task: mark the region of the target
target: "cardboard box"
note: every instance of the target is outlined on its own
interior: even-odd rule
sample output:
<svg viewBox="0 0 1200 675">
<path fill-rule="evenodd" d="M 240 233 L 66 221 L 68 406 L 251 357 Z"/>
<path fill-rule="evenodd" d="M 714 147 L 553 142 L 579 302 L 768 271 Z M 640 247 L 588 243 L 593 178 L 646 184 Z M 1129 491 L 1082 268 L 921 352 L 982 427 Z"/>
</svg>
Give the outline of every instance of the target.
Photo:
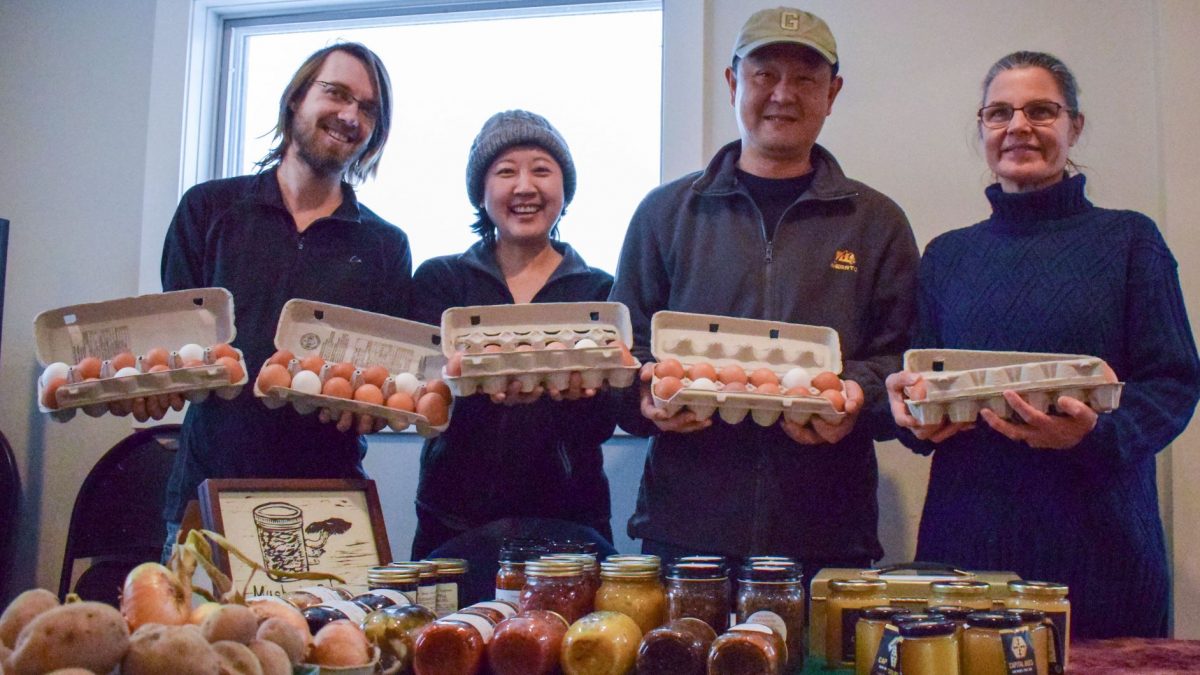
<svg viewBox="0 0 1200 675">
<path fill-rule="evenodd" d="M 1001 393 L 1006 390 L 1016 391 L 1040 412 L 1046 412 L 1057 398 L 1064 395 L 1079 399 L 1098 412 L 1108 412 L 1118 408 L 1122 383 L 1109 381 L 1105 375 L 1105 362 L 1097 357 L 1063 354 L 941 349 L 915 349 L 904 353 L 904 368 L 908 371 L 919 372 L 927 383 L 926 399 L 905 401 L 911 414 L 921 425 L 936 424 L 948 415 L 951 422 L 968 422 L 974 420 L 982 407 L 990 409 L 1002 418 L 1008 419 L 1013 413 Z"/>
<path fill-rule="evenodd" d="M 211 355 L 207 355 L 208 365 L 120 377 L 108 377 L 110 368 L 103 368 L 104 378 L 83 382 L 73 366 L 86 357 L 95 357 L 105 361 L 123 352 L 141 356 L 154 347 L 174 351 L 191 342 L 206 348 L 218 343 L 228 343 L 235 338 L 233 298 L 227 290 L 220 288 L 202 288 L 75 305 L 44 311 L 35 318 L 34 329 L 38 362 L 44 367 L 56 362 L 69 364 L 68 383 L 56 391 L 57 410 L 43 405 L 44 382 L 39 378 L 37 395 L 39 409 L 59 421 L 70 420 L 79 409 L 92 416 L 104 415 L 110 402 L 163 394 L 181 394 L 189 401 L 198 402 L 213 392 L 224 398 L 235 397 L 247 380 L 245 375 L 237 382 L 231 383 L 226 367 L 211 362 Z M 245 372 L 244 360 L 239 350 L 238 357 Z"/>
<path fill-rule="evenodd" d="M 441 323 L 442 351 L 447 360 L 461 353 L 461 375 L 445 377 L 455 395 L 468 396 L 480 392 L 494 394 L 504 391 L 512 379 L 521 382 L 523 392 L 530 392 L 540 385 L 561 390 L 567 389 L 571 373 L 580 373 L 584 388 L 598 388 L 604 383 L 617 388 L 629 387 L 635 381 L 640 365 L 627 351 L 633 337 L 628 309 L 618 302 L 572 302 L 477 306 L 450 308 L 443 313 Z"/>
<path fill-rule="evenodd" d="M 652 352 L 659 361 L 668 358 L 678 359 L 685 367 L 702 362 L 710 363 L 717 369 L 727 365 L 739 365 L 748 373 L 759 368 L 769 368 L 781 379 L 793 368 L 804 368 L 810 377 L 825 371 L 840 374 L 842 369 L 839 335 L 832 328 L 770 321 L 668 311 L 659 311 L 652 318 Z M 693 380 L 684 377 L 684 387 L 667 400 L 654 396 L 655 404 L 673 414 L 686 407 L 700 419 L 706 419 L 716 411 L 727 424 L 741 423 L 749 415 L 758 425 L 767 426 L 775 423 L 781 415 L 798 424 L 807 424 L 813 415 L 835 424 L 845 415 L 836 410 L 828 399 L 815 395 L 757 394 L 752 386 L 746 391 L 703 390 L 690 388 Z M 651 387 L 660 379 L 656 375 Z"/>
<path fill-rule="evenodd" d="M 412 321 L 332 304 L 293 298 L 286 303 L 280 316 L 274 341 L 276 348 L 289 350 L 299 359 L 312 354 L 320 355 L 328 364 L 349 362 L 361 369 L 376 365 L 386 368 L 391 375 L 382 389 L 385 398 L 398 389 L 396 376 L 408 373 L 423 387 L 429 380 L 438 379 L 445 361 L 439 345 L 441 338 L 437 327 Z M 425 416 L 402 410 L 319 394 L 306 394 L 291 388 L 275 387 L 268 394 L 260 391 L 256 381 L 253 393 L 269 407 L 275 408 L 290 404 L 303 415 L 322 408 L 370 415 L 385 419 L 393 430 L 402 430 L 413 424 L 420 435 L 428 437 L 438 435 L 448 427 L 449 422 L 434 427 Z"/>
</svg>

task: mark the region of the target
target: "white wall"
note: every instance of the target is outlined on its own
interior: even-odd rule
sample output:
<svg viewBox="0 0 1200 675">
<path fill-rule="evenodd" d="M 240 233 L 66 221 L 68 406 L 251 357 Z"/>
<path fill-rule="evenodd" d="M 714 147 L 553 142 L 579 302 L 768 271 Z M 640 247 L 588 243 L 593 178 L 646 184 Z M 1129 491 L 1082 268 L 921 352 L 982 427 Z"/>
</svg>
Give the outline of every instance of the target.
<svg viewBox="0 0 1200 675">
<path fill-rule="evenodd" d="M 206 28 L 187 0 L 132 0 L 105 4 L 84 0 L 7 0 L 0 4 L 0 104 L 5 123 L 0 126 L 0 216 L 13 220 L 0 372 L 0 427 L 16 449 L 27 491 L 14 588 L 55 586 L 73 494 L 95 458 L 128 431 L 128 422 L 85 418 L 61 426 L 38 417 L 30 393 L 38 370 L 32 347 L 31 318 L 45 308 L 156 290 L 158 246 L 180 190 L 203 170 L 202 164 L 183 165 L 180 140 L 184 117 L 199 113 L 184 82 L 208 66 L 204 59 L 188 60 L 187 44 Z M 986 216 L 984 164 L 975 148 L 972 122 L 980 77 L 994 59 L 1017 48 L 1042 49 L 1061 55 L 1077 72 L 1089 121 L 1075 158 L 1088 166 L 1090 195 L 1101 205 L 1139 209 L 1158 220 L 1176 254 L 1193 317 L 1200 321 L 1200 238 L 1188 229 L 1200 214 L 1196 183 L 1200 145 L 1192 129 L 1199 104 L 1200 4 L 1190 0 L 1017 0 L 991 5 L 943 0 L 877 1 L 814 0 L 797 3 L 825 17 L 838 37 L 846 85 L 822 137 L 849 173 L 892 195 L 906 210 L 922 245 L 938 233 Z M 773 0 L 665 0 L 666 71 L 664 125 L 664 171 L 669 178 L 694 168 L 737 133 L 721 74 L 735 33 L 750 11 L 779 4 Z M 1186 483 L 1200 468 L 1193 449 L 1200 440 L 1196 423 L 1159 462 L 1176 572 L 1176 634 L 1200 638 L 1200 542 L 1188 531 L 1200 517 L 1200 501 Z M 881 532 L 890 561 L 911 558 L 927 467 L 926 461 L 891 443 L 881 447 Z M 408 555 L 417 447 L 410 436 L 375 440 L 367 467 L 379 480 L 395 554 Z M 610 442 L 605 454 L 614 489 L 614 528 L 622 538 L 624 517 L 631 511 L 644 450 L 636 440 Z"/>
</svg>

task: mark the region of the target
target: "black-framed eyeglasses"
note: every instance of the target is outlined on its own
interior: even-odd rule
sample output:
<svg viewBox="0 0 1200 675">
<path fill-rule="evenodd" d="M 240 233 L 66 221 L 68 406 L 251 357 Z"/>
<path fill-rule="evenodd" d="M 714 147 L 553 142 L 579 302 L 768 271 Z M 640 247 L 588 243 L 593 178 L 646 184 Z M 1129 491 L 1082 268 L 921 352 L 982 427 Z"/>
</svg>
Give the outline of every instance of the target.
<svg viewBox="0 0 1200 675">
<path fill-rule="evenodd" d="M 380 107 L 378 103 L 371 101 L 365 101 L 357 98 L 342 84 L 326 81 L 314 80 L 314 84 L 320 85 L 325 95 L 344 105 L 356 104 L 359 111 L 372 120 L 377 120 L 380 115 Z"/>
<path fill-rule="evenodd" d="M 980 108 L 977 114 L 981 123 L 988 128 L 1002 128 L 1009 125 L 1017 111 L 1021 111 L 1030 124 L 1038 126 L 1046 126 L 1052 124 L 1056 121 L 1063 110 L 1069 110 L 1065 105 L 1052 101 L 1032 101 L 1018 108 L 1006 103 L 997 103 Z"/>
</svg>

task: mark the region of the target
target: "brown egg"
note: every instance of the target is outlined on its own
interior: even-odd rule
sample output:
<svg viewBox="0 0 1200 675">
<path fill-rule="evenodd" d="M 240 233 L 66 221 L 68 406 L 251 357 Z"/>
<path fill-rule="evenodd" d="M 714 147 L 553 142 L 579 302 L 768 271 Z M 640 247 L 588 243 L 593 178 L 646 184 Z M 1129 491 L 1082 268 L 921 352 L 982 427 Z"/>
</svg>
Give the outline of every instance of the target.
<svg viewBox="0 0 1200 675">
<path fill-rule="evenodd" d="M 745 370 L 740 366 L 735 364 L 731 364 L 722 367 L 717 374 L 717 379 L 721 382 L 727 385 L 733 383 L 739 383 L 744 385 L 748 380 Z"/>
<path fill-rule="evenodd" d="M 784 392 L 786 396 L 811 396 L 813 395 L 809 387 L 797 386 L 789 389 Z"/>
<path fill-rule="evenodd" d="M 678 377 L 672 376 L 666 376 L 660 378 L 654 386 L 654 393 L 659 399 L 668 400 L 676 394 L 683 386 L 682 382 Z"/>
<path fill-rule="evenodd" d="M 558 350 L 567 349 L 567 347 L 564 343 L 557 341 L 550 341 L 545 344 L 545 349 L 550 350 Z"/>
<path fill-rule="evenodd" d="M 823 392 L 830 390 L 843 391 L 842 381 L 833 373 L 828 371 L 824 371 L 813 377 L 811 381 L 811 386 Z"/>
<path fill-rule="evenodd" d="M 845 398 L 841 391 L 831 389 L 820 392 L 820 396 L 829 400 L 836 412 L 843 412 L 845 408 Z"/>
<path fill-rule="evenodd" d="M 276 387 L 282 387 L 287 388 L 291 386 L 292 377 L 285 366 L 275 363 L 270 363 L 263 367 L 257 378 L 257 385 L 260 392 L 265 393 Z"/>
<path fill-rule="evenodd" d="M 79 362 L 76 366 L 76 371 L 80 379 L 99 378 L 101 370 L 101 362 L 99 358 L 95 357 L 86 357 Z"/>
<path fill-rule="evenodd" d="M 234 358 L 226 356 L 222 356 L 216 360 L 216 364 L 224 365 L 228 373 L 230 383 L 236 383 L 242 380 L 245 375 L 244 369 L 238 360 Z"/>
<path fill-rule="evenodd" d="M 382 392 L 380 388 L 373 384 L 367 383 L 358 387 L 354 392 L 354 400 L 375 405 L 382 405 L 384 400 Z"/>
<path fill-rule="evenodd" d="M 312 354 L 301 359 L 300 364 L 301 368 L 319 374 L 325 363 L 324 359 L 318 355 Z"/>
<path fill-rule="evenodd" d="M 483 353 L 498 353 L 504 350 L 501 345 L 496 343 L 489 343 L 483 347 Z"/>
<path fill-rule="evenodd" d="M 350 381 L 356 368 L 353 363 L 343 362 L 331 364 L 328 373 L 329 377 L 339 377 L 344 379 Z"/>
<path fill-rule="evenodd" d="M 927 388 L 926 381 L 923 379 L 913 385 L 904 388 L 905 395 L 911 400 L 924 400 L 927 395 Z"/>
<path fill-rule="evenodd" d="M 214 362 L 223 357 L 227 357 L 235 359 L 239 358 L 238 352 L 233 347 L 226 343 L 218 343 L 211 346 L 210 349 Z"/>
<path fill-rule="evenodd" d="M 187 360 L 183 360 L 180 367 L 183 368 L 191 368 L 202 367 L 206 365 L 202 360 L 194 359 L 189 359 Z"/>
<path fill-rule="evenodd" d="M 763 394 L 776 395 L 781 394 L 781 388 L 777 383 L 769 382 L 765 382 L 762 384 L 756 386 L 755 393 Z"/>
<path fill-rule="evenodd" d="M 754 370 L 749 376 L 749 382 L 757 388 L 769 383 L 779 385 L 779 380 L 778 375 L 770 369 L 765 367 Z"/>
<path fill-rule="evenodd" d="M 386 402 L 387 407 L 398 410 L 410 412 L 415 412 L 416 407 L 412 396 L 406 392 L 398 391 L 389 396 Z"/>
<path fill-rule="evenodd" d="M 532 351 L 536 349 L 532 344 L 526 343 L 521 343 L 516 346 L 515 350 L 519 352 Z"/>
<path fill-rule="evenodd" d="M 363 379 L 366 383 L 374 385 L 377 387 L 382 388 L 386 380 L 390 374 L 388 370 L 384 367 L 379 365 L 373 365 L 363 369 L 362 373 Z"/>
<path fill-rule="evenodd" d="M 420 415 L 425 417 L 431 426 L 443 426 L 448 420 L 448 403 L 439 393 L 431 391 L 421 396 L 417 402 L 415 412 Z"/>
<path fill-rule="evenodd" d="M 457 351 L 448 359 L 446 367 L 446 375 L 452 377 L 459 377 L 462 373 L 462 364 L 464 355 L 461 351 Z"/>
<path fill-rule="evenodd" d="M 56 398 L 56 393 L 59 388 L 67 383 L 67 379 L 63 377 L 55 377 L 44 387 L 42 398 L 42 403 L 44 407 L 51 409 L 57 409 L 59 404 Z"/>
<path fill-rule="evenodd" d="M 274 353 L 267 361 L 268 364 L 276 364 L 286 367 L 290 364 L 291 360 L 295 358 L 294 354 L 289 350 L 279 350 Z"/>
<path fill-rule="evenodd" d="M 153 373 L 162 372 L 166 372 L 170 370 L 168 366 L 164 364 L 156 364 L 148 368 L 147 372 Z"/>
<path fill-rule="evenodd" d="M 743 392 L 747 391 L 747 386 L 745 382 L 735 382 L 737 381 L 724 384 L 721 390 L 725 392 Z"/>
<path fill-rule="evenodd" d="M 125 351 L 114 356 L 110 361 L 113 368 L 114 372 L 118 371 L 124 368 L 133 367 L 136 365 L 136 358 L 131 352 Z"/>
<path fill-rule="evenodd" d="M 660 378 L 667 377 L 683 378 L 685 374 L 684 366 L 676 359 L 672 358 L 667 358 L 656 364 L 654 368 L 654 375 Z"/>
<path fill-rule="evenodd" d="M 158 346 L 147 351 L 143 357 L 143 364 L 148 372 L 154 372 L 153 367 L 158 365 L 167 366 L 168 364 L 169 352 L 164 348 Z"/>
<path fill-rule="evenodd" d="M 691 380 L 697 380 L 702 378 L 715 381 L 717 378 L 717 371 L 710 363 L 704 362 L 699 362 L 691 365 L 688 369 L 688 375 Z"/>
<path fill-rule="evenodd" d="M 346 399 L 352 398 L 353 390 L 348 380 L 340 377 L 330 377 L 325 382 L 322 388 L 322 395 Z"/>
<path fill-rule="evenodd" d="M 430 379 L 425 385 L 425 393 L 436 393 L 443 398 L 444 402 L 448 405 L 453 401 L 453 395 L 448 385 L 443 381 L 439 379 Z"/>
<path fill-rule="evenodd" d="M 616 340 L 615 343 L 621 352 L 622 366 L 634 366 L 637 362 L 628 346 L 622 340 Z"/>
</svg>

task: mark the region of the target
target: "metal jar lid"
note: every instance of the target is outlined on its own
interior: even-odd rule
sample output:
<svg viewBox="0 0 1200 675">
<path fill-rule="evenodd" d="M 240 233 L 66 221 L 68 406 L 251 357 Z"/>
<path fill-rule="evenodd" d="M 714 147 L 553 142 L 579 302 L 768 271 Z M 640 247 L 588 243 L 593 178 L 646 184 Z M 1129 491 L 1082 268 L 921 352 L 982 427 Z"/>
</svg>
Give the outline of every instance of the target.
<svg viewBox="0 0 1200 675">
<path fill-rule="evenodd" d="M 468 573 L 469 565 L 467 560 L 458 558 L 435 558 L 422 560 L 422 562 L 434 564 L 436 571 L 439 575 L 448 574 L 462 575 Z"/>
<path fill-rule="evenodd" d="M 1012 580 L 1008 582 L 1008 590 L 1013 594 L 1049 598 L 1062 598 L 1068 595 L 1068 586 L 1063 584 L 1051 582 L 1018 580 Z"/>
<path fill-rule="evenodd" d="M 870 579 L 837 579 L 829 581 L 829 589 L 844 593 L 861 594 L 876 593 L 886 591 L 887 584 L 884 580 Z"/>
<path fill-rule="evenodd" d="M 527 561 L 525 570 L 527 577 L 539 577 L 543 578 L 550 577 L 561 577 L 582 576 L 583 568 L 580 562 L 576 560 L 551 559 L 543 558 Z"/>
<path fill-rule="evenodd" d="M 931 591 L 936 594 L 945 596 L 974 598 L 986 596 L 991 586 L 985 582 L 965 580 L 952 580 L 950 581 L 935 581 L 930 584 Z"/>
<path fill-rule="evenodd" d="M 389 566 L 370 567 L 367 571 L 368 586 L 382 585 L 386 586 L 412 584 L 416 585 L 419 581 L 419 570 L 413 567 Z"/>
</svg>

